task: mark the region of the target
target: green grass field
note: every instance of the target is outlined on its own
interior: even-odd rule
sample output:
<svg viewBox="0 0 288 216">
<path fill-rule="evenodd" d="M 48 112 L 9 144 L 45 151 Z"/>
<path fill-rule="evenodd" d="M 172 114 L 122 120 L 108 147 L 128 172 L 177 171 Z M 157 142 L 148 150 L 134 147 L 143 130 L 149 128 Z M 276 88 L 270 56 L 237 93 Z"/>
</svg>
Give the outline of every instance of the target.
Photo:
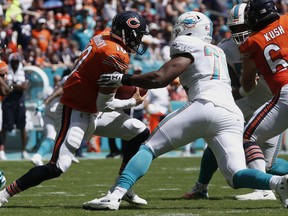
<svg viewBox="0 0 288 216">
<path fill-rule="evenodd" d="M 246 215 L 259 216 L 267 215 L 288 216 L 288 210 L 282 207 L 279 200 L 275 201 L 238 201 L 234 200 L 233 195 L 242 194 L 253 191 L 249 189 L 241 189 L 235 190 L 229 187 L 218 170 L 210 185 L 209 190 L 210 200 L 183 200 L 179 198 L 183 193 L 189 191 L 197 178 L 199 171 L 200 157 L 193 158 L 160 158 L 156 159 L 145 176 L 137 182 L 134 188 L 138 195 L 148 200 L 148 206 L 137 206 L 129 205 L 123 200 L 119 211 L 91 211 L 82 209 L 82 203 L 97 197 L 98 198 L 109 189 L 117 174 L 121 159 L 81 160 L 80 164 L 73 164 L 69 171 L 58 178 L 43 183 L 39 186 L 30 189 L 15 196 L 5 205 L 0 210 L 0 216 L 42 216 L 51 215 L 55 216 L 123 215 L 141 215 L 146 216 L 155 215 L 180 216 L 189 215 L 194 216 L 217 215 Z M 8 183 L 25 173 L 33 165 L 29 162 L 1 161 L 0 167 L 5 173 Z M 288 159 L 287 154 L 284 158 Z"/>
</svg>

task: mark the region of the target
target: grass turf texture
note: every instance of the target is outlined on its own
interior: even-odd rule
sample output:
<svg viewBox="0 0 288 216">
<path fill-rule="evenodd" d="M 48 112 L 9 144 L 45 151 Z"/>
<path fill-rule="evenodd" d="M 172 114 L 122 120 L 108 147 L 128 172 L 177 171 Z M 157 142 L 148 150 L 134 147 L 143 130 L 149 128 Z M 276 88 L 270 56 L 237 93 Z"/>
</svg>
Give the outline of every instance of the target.
<svg viewBox="0 0 288 216">
<path fill-rule="evenodd" d="M 184 193 L 190 190 L 198 176 L 200 163 L 200 157 L 193 157 L 189 158 L 159 158 L 154 161 L 147 174 L 134 185 L 134 190 L 142 197 L 148 200 L 148 205 L 144 206 L 134 206 L 122 201 L 119 211 L 91 211 L 82 209 L 82 203 L 89 200 L 100 197 L 107 191 L 114 181 L 121 161 L 117 159 L 81 160 L 80 164 L 73 164 L 69 171 L 58 178 L 44 182 L 40 185 L 23 192 L 15 196 L 6 204 L 0 210 L 0 216 L 39 216 L 54 215 L 54 216 L 125 215 L 129 216 L 136 215 L 159 215 L 180 216 L 189 215 L 194 216 L 217 215 L 251 215 L 255 216 L 260 215 L 274 215 L 281 216 L 288 215 L 288 210 L 282 207 L 279 200 L 275 201 L 238 201 L 234 200 L 234 196 L 238 194 L 242 194 L 253 191 L 249 189 L 241 189 L 235 190 L 229 187 L 218 170 L 214 177 L 209 188 L 210 200 L 185 200 L 178 198 Z M 31 168 L 32 164 L 27 161 L 1 161 L 0 167 L 5 173 L 7 179 L 7 183 L 10 183 Z M 287 159 L 287 155 L 281 157 Z"/>
</svg>

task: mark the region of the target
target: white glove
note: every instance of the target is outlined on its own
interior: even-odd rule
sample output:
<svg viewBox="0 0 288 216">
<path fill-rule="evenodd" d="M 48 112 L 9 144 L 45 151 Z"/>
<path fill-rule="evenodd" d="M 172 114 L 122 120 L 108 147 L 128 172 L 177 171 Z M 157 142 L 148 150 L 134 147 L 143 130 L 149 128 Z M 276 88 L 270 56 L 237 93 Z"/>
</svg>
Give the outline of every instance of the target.
<svg viewBox="0 0 288 216">
<path fill-rule="evenodd" d="M 104 86 L 111 87 L 115 87 L 122 86 L 121 80 L 122 81 L 123 74 L 116 72 L 112 73 L 114 74 L 105 74 L 101 75 L 98 81 L 97 82 L 98 85 L 101 86 L 106 87 Z"/>
</svg>

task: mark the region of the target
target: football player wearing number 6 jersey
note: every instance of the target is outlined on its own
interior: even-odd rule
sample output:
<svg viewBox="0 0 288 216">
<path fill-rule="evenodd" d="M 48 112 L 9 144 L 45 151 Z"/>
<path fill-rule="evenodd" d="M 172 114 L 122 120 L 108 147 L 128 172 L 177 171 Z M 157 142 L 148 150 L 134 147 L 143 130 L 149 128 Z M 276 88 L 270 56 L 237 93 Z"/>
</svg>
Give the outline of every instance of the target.
<svg viewBox="0 0 288 216">
<path fill-rule="evenodd" d="M 242 113 L 235 103 L 232 95 L 229 75 L 225 55 L 222 49 L 211 44 L 212 34 L 212 21 L 202 13 L 192 11 L 182 14 L 177 20 L 173 28 L 174 39 L 171 43 L 170 53 L 171 59 L 162 66 L 159 70 L 139 75 L 114 75 L 106 74 L 101 76 L 98 83 L 105 86 L 134 85 L 144 88 L 158 88 L 166 86 L 179 76 L 180 82 L 188 93 L 188 102 L 181 108 L 173 112 L 163 119 L 145 143 L 127 164 L 118 181 L 117 186 L 113 192 L 101 198 L 90 201 L 95 209 L 102 209 L 119 210 L 120 200 L 129 188 L 146 173 L 153 160 L 166 152 L 179 148 L 199 138 L 203 137 L 215 156 L 220 170 L 230 186 L 236 188 L 272 189 L 277 191 L 281 197 L 283 204 L 288 202 L 288 176 L 284 177 L 267 174 L 259 170 L 246 168 L 245 156 L 243 146 L 243 139 L 244 119 Z"/>
<path fill-rule="evenodd" d="M 123 110 L 142 103 L 146 95 L 141 96 L 139 90 L 135 92 L 132 98 L 123 100 L 114 98 L 117 87 L 113 88 L 98 87 L 97 81 L 102 73 L 112 73 L 116 71 L 123 73 L 127 70 L 129 62 L 129 53 L 136 53 L 143 54 L 148 46 L 141 42 L 143 35 L 149 33 L 145 20 L 139 13 L 131 11 L 125 11 L 116 15 L 112 21 L 112 28 L 111 32 L 105 32 L 93 37 L 82 52 L 75 64 L 63 87 L 63 93 L 56 111 L 57 127 L 57 134 L 51 159 L 47 164 L 35 167 L 19 178 L 0 192 L 0 207 L 16 194 L 29 188 L 37 185 L 46 180 L 55 178 L 66 172 L 71 165 L 75 152 L 80 146 L 82 140 L 89 140 L 93 133 L 110 137 L 118 137 L 128 141 L 119 173 L 121 173 L 131 157 L 136 153 L 140 146 L 149 136 L 150 132 L 146 125 L 138 120 L 132 118 L 123 112 Z M 139 197 L 132 191 L 128 191 L 129 194 L 125 200 L 131 203 L 138 204 L 147 204 L 146 200 Z"/>
<path fill-rule="evenodd" d="M 252 31 L 252 32 L 245 42 L 239 46 L 239 48 L 242 58 L 243 71 L 241 83 L 244 92 L 249 93 L 256 87 L 257 83 L 256 73 L 257 69 L 266 81 L 274 97 L 256 111 L 245 127 L 244 136 L 244 144 L 252 145 L 261 143 L 283 132 L 288 128 L 288 124 L 287 120 L 288 116 L 288 48 L 287 40 L 288 32 L 288 14 L 280 15 L 277 10 L 275 3 L 271 0 L 252 0 L 247 3 L 245 14 L 245 22 Z M 288 207 L 288 201 L 284 204 Z"/>
</svg>

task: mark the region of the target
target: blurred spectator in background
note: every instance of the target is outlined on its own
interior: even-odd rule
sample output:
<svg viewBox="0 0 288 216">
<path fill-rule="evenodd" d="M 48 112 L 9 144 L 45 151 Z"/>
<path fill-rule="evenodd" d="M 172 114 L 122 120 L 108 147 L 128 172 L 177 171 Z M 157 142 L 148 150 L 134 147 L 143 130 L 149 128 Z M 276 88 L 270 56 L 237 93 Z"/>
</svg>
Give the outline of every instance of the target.
<svg viewBox="0 0 288 216">
<path fill-rule="evenodd" d="M 81 23 L 78 29 L 74 29 L 73 34 L 72 33 L 73 38 L 78 44 L 80 50 L 84 50 L 85 47 L 91 38 L 93 35 L 94 37 L 94 30 L 89 28 L 88 29 L 88 24 L 86 20 L 83 20 L 82 25 Z"/>
<path fill-rule="evenodd" d="M 3 120 L 2 111 L 2 101 L 4 97 L 10 93 L 10 88 L 6 83 L 6 78 L 8 71 L 8 66 L 4 61 L 0 60 L 0 160 L 7 160 L 7 158 L 5 154 L 5 150 L 4 143 L 2 135 L 2 124 Z"/>
<path fill-rule="evenodd" d="M 104 4 L 103 13 L 103 18 L 105 21 L 109 21 L 113 19 L 112 18 L 117 14 L 117 0 L 107 0 L 105 6 Z"/>
<path fill-rule="evenodd" d="M 23 20 L 22 13 L 22 9 L 19 0 L 6 0 L 6 6 L 5 4 L 6 9 L 5 16 L 5 20 L 6 24 L 10 23 L 14 20 L 21 23 Z"/>
<path fill-rule="evenodd" d="M 169 93 L 167 87 L 162 87 L 164 88 L 150 89 L 147 93 L 147 97 L 145 101 L 144 102 L 144 107 L 146 112 L 146 116 L 148 120 L 150 131 L 153 131 L 157 126 L 161 120 L 165 118 L 165 116 L 171 112 L 170 102 Z"/>
<path fill-rule="evenodd" d="M 24 14 L 23 21 L 21 22 L 17 21 L 17 20 L 13 22 L 13 29 L 17 35 L 16 36 L 17 44 L 22 46 L 22 49 L 26 50 L 27 49 L 29 44 L 32 37 L 32 32 L 31 34 L 33 27 L 32 19 L 31 15 L 27 14 Z"/>
<path fill-rule="evenodd" d="M 166 88 L 168 88 L 169 96 L 171 101 L 178 101 L 187 102 L 187 96 L 186 92 L 183 87 L 180 83 L 180 82 L 179 78 L 177 78 Z"/>
<path fill-rule="evenodd" d="M 32 30 L 32 36 L 37 39 L 38 45 L 42 52 L 46 52 L 49 44 L 51 43 L 52 39 L 51 34 L 49 30 L 47 30 L 46 19 L 42 17 L 43 18 L 38 19 L 36 24 L 35 29 Z"/>
<path fill-rule="evenodd" d="M 8 59 L 8 70 L 7 81 L 8 85 L 13 85 L 13 91 L 8 95 L 4 99 L 2 104 L 3 116 L 3 126 L 2 131 L 3 139 L 3 143 L 5 143 L 6 133 L 7 131 L 11 131 L 16 128 L 20 130 L 21 142 L 21 157 L 24 159 L 29 159 L 29 156 L 25 149 L 26 148 L 27 138 L 25 126 L 26 126 L 26 112 L 24 91 L 28 88 L 28 81 L 25 76 L 25 71 L 24 73 L 22 62 L 22 58 L 19 53 L 11 53 Z"/>
<path fill-rule="evenodd" d="M 284 14 L 288 12 L 288 0 L 274 0 L 274 1 L 276 4 L 277 8 L 279 12 L 279 13 Z"/>
<path fill-rule="evenodd" d="M 109 152 L 109 153 L 107 156 L 106 154 L 106 158 L 113 158 L 121 155 L 123 151 L 121 150 L 123 149 L 119 149 L 116 142 L 116 138 L 108 138 Z"/>
</svg>

